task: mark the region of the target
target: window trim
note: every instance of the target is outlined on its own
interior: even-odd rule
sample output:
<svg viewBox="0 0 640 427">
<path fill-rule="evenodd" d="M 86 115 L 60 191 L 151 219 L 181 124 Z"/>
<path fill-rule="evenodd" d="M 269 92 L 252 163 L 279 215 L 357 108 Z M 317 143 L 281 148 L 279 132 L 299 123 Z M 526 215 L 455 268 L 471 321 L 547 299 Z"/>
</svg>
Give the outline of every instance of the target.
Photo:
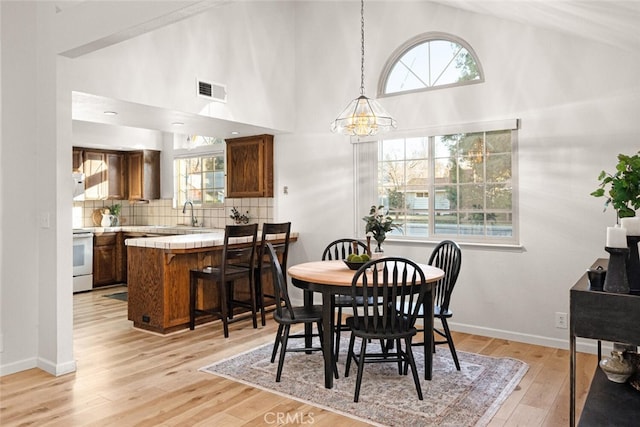
<svg viewBox="0 0 640 427">
<path fill-rule="evenodd" d="M 173 186 L 173 202 L 174 208 L 178 208 L 180 204 L 179 186 L 177 181 L 178 179 L 176 175 L 176 161 L 188 159 L 208 157 L 217 155 L 221 155 L 225 159 L 224 168 L 224 173 L 225 181 L 224 188 L 226 201 L 226 177 L 227 173 L 226 154 L 226 143 L 222 143 L 221 145 L 216 145 L 202 146 L 191 149 L 175 149 L 173 153 L 172 164 L 173 174 L 172 178 Z M 221 203 L 203 203 L 197 206 L 198 209 L 223 209 L 225 205 L 224 201 Z"/>
<path fill-rule="evenodd" d="M 474 49 L 463 39 L 455 35 L 443 32 L 437 32 L 427 32 L 416 36 L 410 39 L 398 47 L 391 55 L 386 62 L 383 68 L 379 80 L 378 78 L 377 98 L 387 97 L 408 94 L 454 87 L 464 86 L 473 84 L 484 83 L 485 77 L 482 65 Z M 433 86 L 390 93 L 385 93 L 385 87 L 391 70 L 402 56 L 408 51 L 421 44 L 439 40 L 443 40 L 455 43 L 463 47 L 471 54 L 477 66 L 479 75 L 479 79 Z"/>
<path fill-rule="evenodd" d="M 398 138 L 421 137 L 431 138 L 437 136 L 449 134 L 483 132 L 506 130 L 511 130 L 512 158 L 511 172 L 512 176 L 512 211 L 513 223 L 512 236 L 505 238 L 469 235 L 467 236 L 443 234 L 424 236 L 388 235 L 387 241 L 406 243 L 434 242 L 449 238 L 458 241 L 462 244 L 491 247 L 521 248 L 519 228 L 519 210 L 518 131 L 520 127 L 520 119 L 505 119 L 496 121 L 476 122 L 463 124 L 436 126 L 392 133 L 388 138 L 393 139 Z M 354 163 L 354 194 L 356 214 L 354 218 L 354 225 L 355 235 L 361 238 L 365 236 L 361 218 L 367 213 L 371 204 L 370 200 L 378 201 L 377 177 L 378 165 L 378 142 L 384 137 L 360 138 L 357 143 L 353 143 Z M 430 189 L 433 184 L 433 179 L 430 175 Z M 433 218 L 430 205 L 430 223 Z M 434 159 L 431 152 L 430 162 Z M 430 174 L 434 168 L 430 167 Z M 430 143 L 429 150 L 433 148 Z"/>
</svg>

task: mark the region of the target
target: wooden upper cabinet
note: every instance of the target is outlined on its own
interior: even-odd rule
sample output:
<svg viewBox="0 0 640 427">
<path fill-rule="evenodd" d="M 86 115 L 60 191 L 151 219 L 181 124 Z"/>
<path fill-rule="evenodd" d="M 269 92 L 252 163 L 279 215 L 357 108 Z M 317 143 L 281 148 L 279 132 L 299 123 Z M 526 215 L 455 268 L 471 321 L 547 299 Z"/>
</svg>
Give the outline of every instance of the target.
<svg viewBox="0 0 640 427">
<path fill-rule="evenodd" d="M 77 172 L 84 173 L 83 166 L 83 152 L 81 149 L 73 148 L 72 153 L 72 172 Z"/>
<path fill-rule="evenodd" d="M 126 173 L 127 172 L 126 165 L 126 158 L 124 153 L 106 153 L 108 178 L 107 176 L 108 187 L 107 198 L 110 199 L 123 200 L 127 198 Z"/>
<path fill-rule="evenodd" d="M 73 162 L 74 170 L 81 167 L 85 175 L 85 200 L 126 199 L 126 158 L 124 153 L 120 152 L 112 152 L 100 150 L 84 149 L 73 148 Z"/>
<path fill-rule="evenodd" d="M 102 151 L 93 151 L 85 150 L 83 153 L 83 169 L 85 176 L 85 200 L 101 200 L 106 199 L 108 193 L 107 180 L 108 175 L 107 170 L 106 153 Z"/>
<path fill-rule="evenodd" d="M 273 135 L 263 135 L 226 139 L 227 193 L 226 197 L 231 198 L 258 197 L 273 197 Z"/>
<path fill-rule="evenodd" d="M 128 152 L 128 179 L 129 183 L 128 190 L 129 200 L 151 200 L 160 198 L 160 152 L 152 150 L 145 150 L 141 151 Z"/>
</svg>

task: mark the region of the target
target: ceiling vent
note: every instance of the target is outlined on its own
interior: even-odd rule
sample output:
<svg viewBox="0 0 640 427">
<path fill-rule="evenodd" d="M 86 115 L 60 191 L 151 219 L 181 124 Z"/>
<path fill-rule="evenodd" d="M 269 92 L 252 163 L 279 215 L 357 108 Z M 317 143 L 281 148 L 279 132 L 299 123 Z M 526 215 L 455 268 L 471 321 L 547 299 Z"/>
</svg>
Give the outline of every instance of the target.
<svg viewBox="0 0 640 427">
<path fill-rule="evenodd" d="M 227 99 L 227 90 L 226 85 L 216 83 L 206 82 L 201 80 L 197 80 L 197 95 L 201 97 L 209 99 L 214 101 L 226 103 Z"/>
</svg>

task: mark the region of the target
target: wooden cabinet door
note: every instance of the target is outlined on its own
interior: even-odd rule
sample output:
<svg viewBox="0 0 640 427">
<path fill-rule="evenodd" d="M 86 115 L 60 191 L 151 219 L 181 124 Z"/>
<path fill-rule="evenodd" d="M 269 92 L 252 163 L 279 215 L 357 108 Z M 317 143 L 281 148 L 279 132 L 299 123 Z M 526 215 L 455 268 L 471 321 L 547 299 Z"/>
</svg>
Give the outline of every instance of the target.
<svg viewBox="0 0 640 427">
<path fill-rule="evenodd" d="M 128 162 L 129 200 L 151 200 L 160 198 L 160 151 L 145 150 L 143 151 L 130 152 L 128 155 Z"/>
<path fill-rule="evenodd" d="M 108 171 L 108 189 L 107 198 L 110 199 L 123 200 L 127 198 L 126 189 L 127 189 L 126 182 L 126 158 L 124 153 L 107 153 L 106 156 Z"/>
<path fill-rule="evenodd" d="M 84 173 L 83 166 L 83 151 L 74 147 L 72 153 L 72 170 L 73 172 L 77 172 Z"/>
<path fill-rule="evenodd" d="M 93 283 L 94 287 L 115 284 L 118 280 L 118 267 L 119 261 L 118 256 L 117 237 L 117 233 L 104 233 L 104 234 L 94 236 L 94 243 L 93 272 Z"/>
<path fill-rule="evenodd" d="M 232 198 L 255 197 L 273 197 L 273 135 L 258 135 L 249 137 L 235 138 L 226 140 L 227 182 L 227 197 Z"/>
<path fill-rule="evenodd" d="M 83 167 L 85 175 L 85 200 L 100 200 L 106 198 L 107 194 L 107 182 L 108 177 L 107 172 L 106 154 L 104 152 L 96 151 L 91 151 L 85 150 L 83 154 Z"/>
</svg>

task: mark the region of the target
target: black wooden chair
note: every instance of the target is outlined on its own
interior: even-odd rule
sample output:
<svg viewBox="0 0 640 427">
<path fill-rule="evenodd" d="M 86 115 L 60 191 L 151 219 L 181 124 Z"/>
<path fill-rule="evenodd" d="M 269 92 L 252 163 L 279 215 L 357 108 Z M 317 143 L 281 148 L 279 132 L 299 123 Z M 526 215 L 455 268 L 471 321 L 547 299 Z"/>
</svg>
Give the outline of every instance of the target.
<svg viewBox="0 0 640 427">
<path fill-rule="evenodd" d="M 422 392 L 412 351 L 412 339 L 416 334 L 415 322 L 426 291 L 424 274 L 417 264 L 410 260 L 398 257 L 389 257 L 370 261 L 362 266 L 355 274 L 351 285 L 354 316 L 347 318 L 346 322 L 351 331 L 345 377 L 348 377 L 352 359 L 358 367 L 354 398 L 354 402 L 358 402 L 365 363 L 384 363 L 393 362 L 398 364 L 398 374 L 406 374 L 410 366 L 419 399 L 423 399 Z M 369 340 L 379 340 L 383 342 L 395 342 L 394 348 L 385 349 L 383 344 L 379 353 L 367 352 L 367 344 Z M 355 337 L 360 338 L 361 344 L 359 354 L 354 353 Z M 363 305 L 357 304 L 355 298 L 361 293 L 363 297 Z M 401 342 L 404 341 L 404 350 Z"/>
<path fill-rule="evenodd" d="M 266 249 L 266 245 L 270 239 L 280 238 L 285 240 L 281 243 L 271 243 L 279 258 L 282 272 L 286 284 L 286 273 L 290 235 L 291 225 L 290 221 L 285 223 L 263 223 L 262 228 L 261 241 L 258 247 L 257 257 L 257 261 L 255 269 L 255 278 L 256 294 L 258 298 L 257 307 L 260 310 L 262 326 L 266 326 L 266 317 L 265 310 L 266 308 L 265 297 L 275 301 L 275 292 L 270 294 L 265 292 L 265 288 L 262 280 L 265 274 L 269 274 L 271 270 L 271 264 Z"/>
<path fill-rule="evenodd" d="M 220 266 L 209 266 L 202 269 L 191 269 L 190 274 L 190 329 L 194 330 L 196 317 L 200 315 L 212 315 L 222 319 L 225 337 L 229 337 L 228 323 L 241 319 L 233 319 L 233 308 L 231 304 L 233 297 L 233 282 L 240 279 L 247 279 L 250 297 L 249 301 L 246 305 L 250 308 L 253 324 L 253 328 L 257 328 L 257 315 L 254 279 L 254 272 L 257 232 L 257 223 L 247 225 L 232 225 L 226 226 Z M 197 308 L 198 292 L 198 283 L 201 279 L 203 287 L 209 284 L 216 284 L 219 297 L 220 309 L 210 308 Z"/>
<path fill-rule="evenodd" d="M 360 240 L 349 238 L 343 238 L 331 242 L 324 250 L 322 256 L 322 260 L 345 260 L 351 253 L 360 254 L 367 253 L 368 249 L 366 244 Z M 334 353 L 334 358 L 337 363 L 339 353 L 341 332 L 350 330 L 342 320 L 342 308 L 352 306 L 352 297 L 348 295 L 336 295 L 333 300 L 334 306 L 337 310 L 337 316 L 334 329 L 335 334 Z M 362 305 L 362 297 L 357 297 L 357 304 Z"/>
<path fill-rule="evenodd" d="M 271 358 L 271 362 L 274 363 L 279 347 L 280 351 L 276 377 L 276 382 L 280 382 L 286 352 L 300 352 L 323 351 L 322 328 L 322 305 L 317 305 L 296 307 L 292 306 L 289 296 L 287 287 L 277 253 L 271 243 L 267 243 L 265 249 L 270 260 L 274 286 L 276 295 L 276 309 L 274 312 L 274 319 L 279 325 L 275 340 Z M 290 334 L 290 329 L 293 324 L 313 324 L 314 322 L 317 326 L 318 334 L 312 334 L 320 339 L 320 347 L 314 347 L 288 348 L 288 339 L 293 338 L 305 339 L 308 336 L 304 334 Z M 337 379 L 337 368 L 334 362 L 334 374 Z"/>
<path fill-rule="evenodd" d="M 435 345 L 448 344 L 451 353 L 457 370 L 460 371 L 460 366 L 456 351 L 447 320 L 453 316 L 453 312 L 449 308 L 452 293 L 460 271 L 462 257 L 461 250 L 458 244 L 450 240 L 444 240 L 437 245 L 432 252 L 427 264 L 440 268 L 446 273 L 441 279 L 434 283 L 434 318 L 440 319 L 442 326 L 442 331 L 434 326 L 434 351 Z M 425 343 L 420 343 L 414 342 L 414 345 L 422 345 Z M 444 339 L 437 340 L 436 335 Z M 423 315 L 422 310 L 418 314 Z M 425 333 L 427 332 L 423 330 L 418 330 Z"/>
</svg>

